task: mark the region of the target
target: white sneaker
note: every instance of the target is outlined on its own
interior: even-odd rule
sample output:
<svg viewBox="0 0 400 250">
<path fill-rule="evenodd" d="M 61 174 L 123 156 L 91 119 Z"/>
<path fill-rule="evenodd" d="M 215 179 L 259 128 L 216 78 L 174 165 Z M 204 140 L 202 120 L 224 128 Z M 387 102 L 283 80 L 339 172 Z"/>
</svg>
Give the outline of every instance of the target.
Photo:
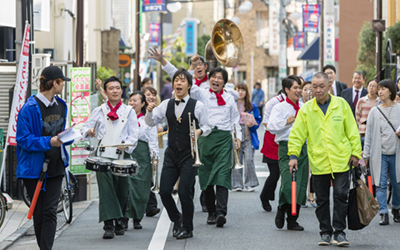
<svg viewBox="0 0 400 250">
<path fill-rule="evenodd" d="M 234 189 L 233 190 L 233 191 L 238 192 L 243 191 L 243 189 L 241 188 L 236 188 Z"/>
<path fill-rule="evenodd" d="M 252 187 L 246 187 L 247 191 L 249 192 L 253 192 L 256 190 Z"/>
</svg>

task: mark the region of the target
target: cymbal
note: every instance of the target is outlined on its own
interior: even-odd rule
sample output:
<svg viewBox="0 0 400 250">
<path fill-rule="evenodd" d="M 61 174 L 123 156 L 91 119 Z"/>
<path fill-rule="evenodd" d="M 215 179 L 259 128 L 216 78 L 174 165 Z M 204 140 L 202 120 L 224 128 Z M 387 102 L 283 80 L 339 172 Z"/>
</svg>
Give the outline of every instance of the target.
<svg viewBox="0 0 400 250">
<path fill-rule="evenodd" d="M 114 145 L 108 145 L 96 146 L 96 148 L 107 147 L 121 147 L 123 148 L 135 146 L 136 145 L 130 144 L 118 144 Z"/>
</svg>

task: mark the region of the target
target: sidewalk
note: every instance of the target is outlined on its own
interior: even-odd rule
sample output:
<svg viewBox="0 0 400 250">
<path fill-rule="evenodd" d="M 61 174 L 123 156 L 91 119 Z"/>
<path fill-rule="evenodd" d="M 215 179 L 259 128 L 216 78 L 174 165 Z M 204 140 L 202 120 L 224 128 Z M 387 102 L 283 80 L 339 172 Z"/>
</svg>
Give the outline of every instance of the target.
<svg viewBox="0 0 400 250">
<path fill-rule="evenodd" d="M 14 200 L 13 208 L 6 212 L 5 220 L 0 230 L 0 249 L 5 249 L 9 247 L 15 243 L 19 239 L 24 236 L 31 236 L 35 243 L 36 244 L 34 233 L 33 224 L 33 220 L 28 220 L 27 216 L 29 209 L 23 201 L 19 200 Z M 93 198 L 98 198 L 97 188 L 97 184 L 96 179 L 94 174 L 92 174 L 91 190 L 92 192 L 91 194 L 92 200 L 76 202 L 73 203 L 73 219 L 71 225 L 77 217 L 93 202 Z M 56 238 L 70 225 L 65 222 L 64 214 L 62 212 L 57 214 L 57 227 Z"/>
</svg>

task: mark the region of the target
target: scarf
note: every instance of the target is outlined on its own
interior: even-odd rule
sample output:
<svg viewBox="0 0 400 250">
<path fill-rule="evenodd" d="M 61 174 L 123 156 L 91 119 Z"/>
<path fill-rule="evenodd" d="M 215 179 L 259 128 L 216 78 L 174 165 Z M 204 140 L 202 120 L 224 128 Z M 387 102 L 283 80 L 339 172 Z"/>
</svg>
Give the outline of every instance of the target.
<svg viewBox="0 0 400 250">
<path fill-rule="evenodd" d="M 219 106 L 226 105 L 226 103 L 223 98 L 222 95 L 224 90 L 222 89 L 220 92 L 220 93 L 213 92 L 211 89 L 211 88 L 209 89 L 210 93 L 215 93 L 217 100 Z"/>
<path fill-rule="evenodd" d="M 199 88 L 201 84 L 202 83 L 208 80 L 208 76 L 206 74 L 205 77 L 201 80 L 195 79 L 195 83 Z"/>
<path fill-rule="evenodd" d="M 139 113 L 141 114 L 137 115 L 137 119 L 138 119 L 143 116 L 143 113 Z M 140 123 L 141 122 L 138 122 L 139 128 L 141 126 Z"/>
<path fill-rule="evenodd" d="M 122 101 L 121 101 L 114 107 L 113 108 L 109 101 L 107 101 L 107 104 L 111 111 L 106 115 L 113 121 L 117 120 L 119 118 L 117 114 L 117 111 L 122 104 Z"/>
<path fill-rule="evenodd" d="M 291 104 L 294 108 L 296 111 L 295 117 L 297 117 L 298 112 L 300 108 L 299 103 L 297 100 L 297 104 L 295 104 L 288 98 L 286 98 L 287 103 Z"/>
</svg>

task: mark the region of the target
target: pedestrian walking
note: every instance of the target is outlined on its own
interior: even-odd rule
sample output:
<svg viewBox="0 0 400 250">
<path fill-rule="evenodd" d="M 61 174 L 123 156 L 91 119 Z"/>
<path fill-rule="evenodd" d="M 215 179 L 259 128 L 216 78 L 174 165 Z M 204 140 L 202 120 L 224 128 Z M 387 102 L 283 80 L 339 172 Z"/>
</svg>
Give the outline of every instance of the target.
<svg viewBox="0 0 400 250">
<path fill-rule="evenodd" d="M 331 87 L 329 91 L 333 96 L 341 96 L 342 91 L 348 88 L 346 84 L 342 82 L 338 81 L 335 80 L 336 76 L 336 69 L 333 65 L 329 65 L 329 64 L 324 66 L 322 71 L 329 76 L 329 84 L 331 84 Z"/>
<path fill-rule="evenodd" d="M 355 71 L 353 75 L 352 81 L 353 85 L 353 87 L 346 89 L 342 91 L 341 96 L 342 97 L 346 100 L 351 108 L 354 118 L 355 116 L 355 109 L 357 105 L 358 100 L 368 94 L 368 92 L 363 86 L 365 82 L 365 77 L 363 72 L 361 71 Z"/>
<path fill-rule="evenodd" d="M 306 192 L 308 180 L 308 158 L 306 144 L 302 145 L 301 152 L 299 158 L 299 165 L 296 172 L 296 199 L 296 215 L 293 215 L 291 210 L 292 204 L 292 169 L 288 168 L 289 159 L 288 150 L 288 146 L 289 135 L 296 118 L 301 107 L 299 103 L 299 100 L 301 96 L 301 81 L 299 77 L 292 75 L 290 75 L 282 80 L 282 88 L 287 98 L 285 101 L 278 104 L 272 109 L 268 125 L 268 129 L 271 133 L 276 135 L 275 142 L 280 145 L 278 153 L 279 157 L 279 167 L 281 179 L 281 185 L 279 193 L 279 203 L 275 219 L 275 226 L 280 229 L 283 228 L 285 219 L 285 214 L 287 214 L 287 230 L 303 231 L 304 229 L 297 221 L 300 211 L 300 206 L 306 204 Z"/>
<path fill-rule="evenodd" d="M 161 101 L 163 101 L 167 99 L 170 99 L 172 96 L 173 89 L 172 88 L 171 78 L 169 77 L 167 77 L 165 81 L 165 84 L 161 91 L 160 95 L 161 97 Z"/>
<path fill-rule="evenodd" d="M 258 107 L 260 115 L 261 113 L 262 115 L 262 109 L 264 105 L 265 97 L 264 91 L 261 89 L 261 85 L 259 81 L 255 83 L 251 98 L 251 102 L 253 102 Z"/>
<path fill-rule="evenodd" d="M 65 102 L 57 96 L 62 93 L 64 86 L 64 81 L 70 81 L 70 79 L 64 76 L 61 69 L 56 66 L 50 66 L 43 69 L 40 79 L 39 91 L 37 95 L 30 96 L 19 112 L 17 126 L 16 138 L 17 142 L 17 162 L 16 175 L 18 179 L 22 179 L 27 190 L 30 199 L 32 200 L 41 171 L 45 160 L 49 160 L 44 185 L 40 192 L 33 215 L 34 228 L 37 243 L 40 249 L 52 249 L 57 225 L 57 207 L 61 192 L 61 185 L 65 170 L 68 165 L 68 154 L 65 147 L 73 142 L 64 142 L 59 140 L 57 135 L 65 129 L 67 114 L 67 106 Z"/>
<path fill-rule="evenodd" d="M 348 207 L 348 203 L 347 198 L 349 190 L 349 163 L 352 162 L 354 167 L 358 165 L 358 161 L 361 157 L 361 144 L 357 126 L 351 109 L 347 102 L 342 98 L 336 97 L 329 94 L 330 85 L 328 76 L 324 72 L 319 72 L 314 75 L 312 79 L 312 87 L 315 98 L 307 103 L 300 109 L 289 136 L 288 149 L 288 153 L 290 156 L 289 168 L 298 167 L 298 160 L 303 146 L 307 139 L 307 150 L 309 158 L 310 169 L 313 176 L 313 183 L 316 194 L 316 200 L 317 204 L 316 213 L 320 226 L 320 230 L 321 239 L 318 244 L 321 245 L 330 245 L 333 234 L 333 242 L 340 246 L 350 245 L 345 236 L 346 218 Z M 333 219 L 333 223 L 331 222 L 330 209 L 330 192 L 331 182 L 333 187 L 333 200 L 334 206 Z"/>
<path fill-rule="evenodd" d="M 380 225 L 389 225 L 389 220 L 387 202 L 387 194 L 388 180 L 390 175 L 390 181 L 392 188 L 392 213 L 394 217 L 394 222 L 400 222 L 400 144 L 400 132 L 398 128 L 400 124 L 400 104 L 394 102 L 396 95 L 396 87 L 394 82 L 388 79 L 379 82 L 378 87 L 378 93 L 382 104 L 372 108 L 368 116 L 367 122 L 363 155 L 363 159 L 368 163 L 371 169 L 373 182 L 376 187 L 376 197 L 379 204 L 379 213 L 381 217 Z"/>
<path fill-rule="evenodd" d="M 259 185 L 258 179 L 256 173 L 254 161 L 254 151 L 259 149 L 259 141 L 257 133 L 257 130 L 261 122 L 261 117 L 259 113 L 259 110 L 255 104 L 250 101 L 250 94 L 248 91 L 247 85 L 243 83 L 237 83 L 234 89 L 239 93 L 239 98 L 237 102 L 237 107 L 240 115 L 239 124 L 242 130 L 241 147 L 239 151 L 239 156 L 244 167 L 243 169 L 232 169 L 232 189 L 236 191 L 241 191 L 244 187 L 248 192 L 253 192 L 255 187 Z M 243 170 L 245 179 L 243 183 Z"/>
</svg>

